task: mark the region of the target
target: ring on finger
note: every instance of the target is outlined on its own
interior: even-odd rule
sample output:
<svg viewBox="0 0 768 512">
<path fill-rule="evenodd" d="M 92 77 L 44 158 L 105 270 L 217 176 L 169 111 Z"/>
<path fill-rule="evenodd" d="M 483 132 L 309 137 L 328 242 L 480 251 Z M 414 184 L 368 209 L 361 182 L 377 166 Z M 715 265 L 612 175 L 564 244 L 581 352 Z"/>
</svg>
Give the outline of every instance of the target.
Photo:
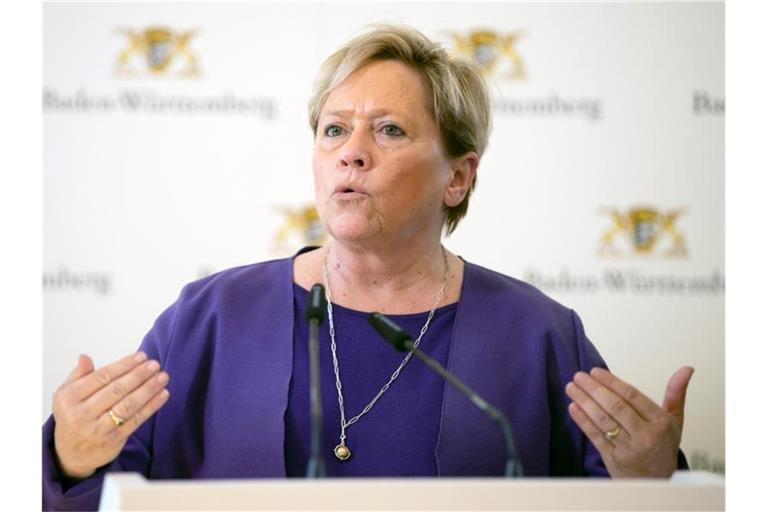
<svg viewBox="0 0 768 512">
<path fill-rule="evenodd" d="M 114 422 L 115 426 L 119 427 L 125 423 L 125 420 L 114 412 L 112 409 L 109 409 L 108 413 L 113 422 Z"/>
<path fill-rule="evenodd" d="M 617 426 L 614 430 L 604 432 L 604 436 L 607 440 L 612 442 L 621 432 L 622 431 L 622 427 L 621 426 Z"/>
</svg>

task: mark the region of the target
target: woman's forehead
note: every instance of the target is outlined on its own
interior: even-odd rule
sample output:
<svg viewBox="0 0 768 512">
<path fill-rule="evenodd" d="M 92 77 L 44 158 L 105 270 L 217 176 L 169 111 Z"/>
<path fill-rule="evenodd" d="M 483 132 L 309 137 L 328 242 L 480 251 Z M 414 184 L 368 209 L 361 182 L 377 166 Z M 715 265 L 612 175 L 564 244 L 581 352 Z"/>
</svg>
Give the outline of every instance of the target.
<svg viewBox="0 0 768 512">
<path fill-rule="evenodd" d="M 335 88 L 331 90 L 322 110 L 322 115 L 337 115 L 341 116 L 364 113 L 371 116 L 399 113 L 428 113 L 426 102 L 426 92 L 422 79 L 418 73 L 410 67 L 398 61 L 386 60 L 369 63 L 353 72 Z"/>
</svg>

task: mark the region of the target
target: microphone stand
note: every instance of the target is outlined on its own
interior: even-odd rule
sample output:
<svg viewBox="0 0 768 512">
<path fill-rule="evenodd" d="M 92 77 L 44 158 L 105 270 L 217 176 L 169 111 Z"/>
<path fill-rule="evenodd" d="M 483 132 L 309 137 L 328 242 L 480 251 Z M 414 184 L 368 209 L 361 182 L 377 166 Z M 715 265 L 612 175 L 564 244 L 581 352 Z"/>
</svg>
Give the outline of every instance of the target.
<svg viewBox="0 0 768 512">
<path fill-rule="evenodd" d="M 310 456 L 307 466 L 306 474 L 307 478 L 322 478 L 326 476 L 324 460 L 321 452 L 322 429 L 322 405 L 320 389 L 319 352 L 319 328 L 324 318 L 324 312 L 326 305 L 325 293 L 322 285 L 315 283 L 310 292 L 306 312 L 306 317 L 309 324 L 310 390 L 311 424 L 311 433 Z"/>
<path fill-rule="evenodd" d="M 510 422 L 502 412 L 488 403 L 456 376 L 444 368 L 441 364 L 414 345 L 411 337 L 395 323 L 384 315 L 374 312 L 369 315 L 369 322 L 380 335 L 397 349 L 402 352 L 410 351 L 430 368 L 442 377 L 499 425 L 503 433 L 506 445 L 507 458 L 505 468 L 505 477 L 511 478 L 523 476 L 522 468 L 518 459 Z"/>
</svg>

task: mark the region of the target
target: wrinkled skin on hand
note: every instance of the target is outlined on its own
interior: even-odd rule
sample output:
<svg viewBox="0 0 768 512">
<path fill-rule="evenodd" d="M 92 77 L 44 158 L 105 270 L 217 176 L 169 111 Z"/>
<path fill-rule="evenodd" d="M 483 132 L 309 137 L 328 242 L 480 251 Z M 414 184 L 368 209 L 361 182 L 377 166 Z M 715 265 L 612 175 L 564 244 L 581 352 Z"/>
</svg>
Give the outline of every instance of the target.
<svg viewBox="0 0 768 512">
<path fill-rule="evenodd" d="M 167 390 L 168 374 L 160 370 L 160 364 L 140 352 L 125 357 L 109 365 L 95 369 L 90 357 L 81 355 L 76 366 L 53 395 L 53 414 L 55 421 L 54 439 L 57 462 L 61 471 L 69 478 L 80 479 L 90 476 L 100 467 L 109 463 L 117 457 L 130 435 L 153 414 L 166 403 L 169 395 Z M 123 423 L 118 425 L 109 410 Z"/>
<path fill-rule="evenodd" d="M 578 372 L 566 386 L 566 394 L 573 400 L 568 409 L 572 418 L 599 451 L 611 476 L 615 478 L 637 477 L 666 478 L 671 476 L 677 468 L 677 457 L 682 435 L 686 392 L 694 369 L 686 366 L 677 370 L 669 380 L 662 405 L 658 405 L 634 387 L 603 368 L 594 368 L 590 373 Z"/>
</svg>

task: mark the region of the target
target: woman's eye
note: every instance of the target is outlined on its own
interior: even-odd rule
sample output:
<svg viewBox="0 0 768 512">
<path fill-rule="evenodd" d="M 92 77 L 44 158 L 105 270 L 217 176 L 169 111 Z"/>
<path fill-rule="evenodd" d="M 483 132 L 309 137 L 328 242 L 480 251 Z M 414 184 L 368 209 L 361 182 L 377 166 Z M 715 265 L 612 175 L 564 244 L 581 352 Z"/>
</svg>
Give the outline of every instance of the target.
<svg viewBox="0 0 768 512">
<path fill-rule="evenodd" d="M 325 136 L 334 137 L 341 135 L 342 131 L 341 127 L 337 125 L 328 125 L 324 130 L 324 134 Z"/>
<path fill-rule="evenodd" d="M 404 135 L 404 133 L 400 128 L 395 125 L 385 125 L 382 130 L 385 135 L 390 136 L 400 136 Z"/>
</svg>

